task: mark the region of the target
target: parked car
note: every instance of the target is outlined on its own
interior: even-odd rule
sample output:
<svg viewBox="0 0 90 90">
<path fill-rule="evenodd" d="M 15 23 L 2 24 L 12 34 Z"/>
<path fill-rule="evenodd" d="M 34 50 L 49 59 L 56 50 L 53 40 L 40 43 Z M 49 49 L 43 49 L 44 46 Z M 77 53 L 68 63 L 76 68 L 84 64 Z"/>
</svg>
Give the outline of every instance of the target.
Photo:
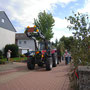
<svg viewBox="0 0 90 90">
<path fill-rule="evenodd" d="M 34 55 L 35 55 L 35 51 L 30 51 L 24 54 L 27 58 L 28 57 Z"/>
</svg>

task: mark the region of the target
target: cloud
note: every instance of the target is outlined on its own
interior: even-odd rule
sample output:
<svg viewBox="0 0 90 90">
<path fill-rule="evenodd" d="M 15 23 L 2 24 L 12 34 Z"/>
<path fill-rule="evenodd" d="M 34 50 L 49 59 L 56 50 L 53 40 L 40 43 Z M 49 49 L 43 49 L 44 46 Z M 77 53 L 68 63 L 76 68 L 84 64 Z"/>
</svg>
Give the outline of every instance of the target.
<svg viewBox="0 0 90 90">
<path fill-rule="evenodd" d="M 62 28 L 60 29 L 65 28 L 68 26 L 66 25 L 70 25 L 69 24 L 66 19 L 62 19 L 57 17 L 54 17 L 55 21 L 55 25 L 54 28 L 59 28 L 57 29 Z"/>
<path fill-rule="evenodd" d="M 41 11 L 46 10 L 48 13 L 48 11 L 52 13 L 53 13 L 55 8 L 57 7 L 57 4 L 62 6 L 63 7 L 64 7 L 71 2 L 74 2 L 78 0 L 6 0 L 8 1 L 4 0 L 0 0 L 0 9 L 6 12 L 6 13 L 12 22 L 18 33 L 19 32 L 24 32 L 25 26 L 26 28 L 29 24 L 29 26 L 33 26 L 34 18 L 37 18 L 39 12 L 43 12 Z M 60 37 L 61 35 L 60 33 L 58 32 L 64 33 L 62 34 L 63 36 L 65 34 L 63 30 L 62 32 L 62 30 L 66 29 L 67 22 L 66 21 L 56 17 L 55 18 L 56 23 L 55 21 L 55 28 L 54 26 L 53 32 L 55 33 L 54 36 L 56 38 Z M 13 21 L 14 21 L 18 22 L 16 26 Z"/>
<path fill-rule="evenodd" d="M 56 39 L 60 40 L 61 37 L 64 36 L 66 37 L 73 36 L 72 31 L 70 31 L 66 28 L 62 29 L 61 29 L 57 31 L 58 30 L 53 29 L 54 33 L 54 35 L 52 39 L 51 40 L 51 41 L 55 41 Z"/>
<path fill-rule="evenodd" d="M 85 0 L 85 4 L 83 8 L 76 10 L 79 12 L 84 13 L 88 13 L 90 16 L 90 9 L 89 11 L 90 7 L 90 0 Z"/>
<path fill-rule="evenodd" d="M 74 0 L 22 0 L 24 1 L 20 0 L 8 0 L 8 2 L 6 2 L 3 0 L 0 1 L 1 5 L 0 7 L 3 7 L 4 10 L 7 11 L 7 12 L 9 15 L 12 21 L 13 20 L 17 20 L 21 25 L 25 27 L 25 26 L 29 24 L 30 25 L 32 25 L 34 17 L 35 18 L 36 18 L 39 12 L 44 10 L 48 11 L 49 10 L 53 12 L 54 8 L 55 8 L 57 3 L 59 4 L 63 4 L 61 3 L 66 4 L 67 4 L 72 1 L 76 1 Z M 2 5 L 5 4 L 5 7 Z M 7 10 L 6 8 L 7 6 Z"/>
<path fill-rule="evenodd" d="M 66 37 L 72 36 L 72 31 L 68 31 L 70 30 L 66 27 L 71 24 L 69 22 L 68 23 L 66 19 L 62 19 L 55 17 L 54 16 L 55 21 L 55 25 L 53 29 L 54 35 L 54 36 L 51 40 L 51 41 L 55 41 L 55 39 L 59 39 L 58 40 L 63 36 L 67 36 Z"/>
</svg>

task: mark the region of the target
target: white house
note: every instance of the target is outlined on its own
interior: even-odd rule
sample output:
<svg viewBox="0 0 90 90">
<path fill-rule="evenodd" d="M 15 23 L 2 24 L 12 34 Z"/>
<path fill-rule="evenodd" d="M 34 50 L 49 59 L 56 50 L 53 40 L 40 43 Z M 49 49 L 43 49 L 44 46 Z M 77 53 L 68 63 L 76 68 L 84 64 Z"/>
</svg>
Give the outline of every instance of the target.
<svg viewBox="0 0 90 90">
<path fill-rule="evenodd" d="M 11 44 L 15 44 L 15 33 L 16 31 L 9 19 L 8 17 L 4 11 L 0 11 L 0 50 L 1 50 L 6 46 L 4 45 Z"/>
<path fill-rule="evenodd" d="M 26 34 L 22 33 L 16 33 L 16 44 L 18 45 L 19 49 L 19 53 L 23 54 L 26 53 L 27 53 L 28 49 L 30 51 L 34 51 L 35 49 L 35 45 L 34 40 L 27 37 Z"/>
</svg>

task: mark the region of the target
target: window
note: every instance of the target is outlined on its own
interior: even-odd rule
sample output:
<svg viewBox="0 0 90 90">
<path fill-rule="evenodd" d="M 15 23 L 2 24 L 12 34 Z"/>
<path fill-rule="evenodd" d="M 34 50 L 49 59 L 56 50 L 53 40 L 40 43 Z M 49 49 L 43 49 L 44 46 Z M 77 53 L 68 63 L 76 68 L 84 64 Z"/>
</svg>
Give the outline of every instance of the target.
<svg viewBox="0 0 90 90">
<path fill-rule="evenodd" d="M 24 41 L 24 44 L 26 44 L 26 41 Z"/>
<path fill-rule="evenodd" d="M 1 19 L 1 22 L 4 23 L 4 19 Z"/>
<path fill-rule="evenodd" d="M 19 41 L 19 44 L 21 44 L 21 41 Z"/>
<path fill-rule="evenodd" d="M 20 35 L 20 37 L 23 37 L 23 35 Z"/>
</svg>

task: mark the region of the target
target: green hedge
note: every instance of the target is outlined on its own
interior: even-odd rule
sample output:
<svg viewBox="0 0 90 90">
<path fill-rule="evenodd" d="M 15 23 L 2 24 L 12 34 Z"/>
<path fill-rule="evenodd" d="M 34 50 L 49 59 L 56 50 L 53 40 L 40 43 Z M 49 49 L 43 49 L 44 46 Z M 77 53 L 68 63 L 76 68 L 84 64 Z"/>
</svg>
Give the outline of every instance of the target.
<svg viewBox="0 0 90 90">
<path fill-rule="evenodd" d="M 6 45 L 4 49 L 4 55 L 6 56 L 7 55 L 7 51 L 10 50 L 12 51 L 11 56 L 12 57 L 17 57 L 18 55 L 18 46 L 14 44 L 8 44 L 10 45 Z"/>
<path fill-rule="evenodd" d="M 5 64 L 7 60 L 6 58 L 2 58 L 4 59 L 0 59 L 0 64 Z"/>
<path fill-rule="evenodd" d="M 3 57 L 3 54 L 1 50 L 0 51 L 0 59 L 4 58 Z"/>
</svg>

